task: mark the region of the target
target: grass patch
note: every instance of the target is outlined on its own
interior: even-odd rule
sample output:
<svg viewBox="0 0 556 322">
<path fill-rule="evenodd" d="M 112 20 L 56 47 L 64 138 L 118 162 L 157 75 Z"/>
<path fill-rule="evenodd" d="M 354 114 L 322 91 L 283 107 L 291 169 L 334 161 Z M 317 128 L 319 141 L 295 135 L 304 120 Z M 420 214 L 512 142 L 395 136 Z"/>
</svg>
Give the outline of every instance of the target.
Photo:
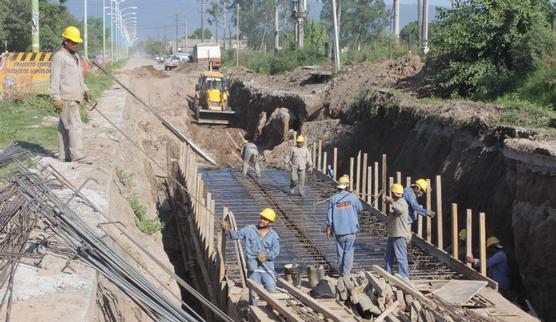
<svg viewBox="0 0 556 322">
<path fill-rule="evenodd" d="M 300 66 L 311 65 L 316 65 L 324 63 L 327 59 L 319 51 L 308 46 L 307 48 L 299 49 L 285 49 L 277 53 L 271 52 L 245 51 L 240 52 L 239 61 L 239 65 L 243 66 L 257 73 L 274 75 L 286 72 L 294 69 Z M 224 51 L 223 57 L 224 67 L 235 67 L 236 58 L 235 57 L 236 53 L 234 49 Z"/>
<path fill-rule="evenodd" d="M 158 219 L 149 219 L 145 218 L 146 211 L 146 207 L 142 205 L 137 195 L 134 194 L 126 198 L 128 202 L 136 217 L 136 224 L 140 231 L 148 235 L 151 235 L 163 229 L 165 225 Z"/>
<path fill-rule="evenodd" d="M 496 103 L 507 106 L 507 108 L 502 111 L 498 119 L 499 123 L 516 126 L 539 128 L 546 128 L 553 127 L 553 121 L 556 117 L 556 113 L 552 110 L 550 106 L 543 106 L 520 98 L 519 95 L 514 93 L 501 97 L 496 100 Z"/>
<path fill-rule="evenodd" d="M 133 172 L 129 172 L 122 169 L 118 167 L 116 167 L 116 175 L 120 183 L 126 186 L 130 187 L 131 185 L 131 181 L 135 174 Z"/>
</svg>

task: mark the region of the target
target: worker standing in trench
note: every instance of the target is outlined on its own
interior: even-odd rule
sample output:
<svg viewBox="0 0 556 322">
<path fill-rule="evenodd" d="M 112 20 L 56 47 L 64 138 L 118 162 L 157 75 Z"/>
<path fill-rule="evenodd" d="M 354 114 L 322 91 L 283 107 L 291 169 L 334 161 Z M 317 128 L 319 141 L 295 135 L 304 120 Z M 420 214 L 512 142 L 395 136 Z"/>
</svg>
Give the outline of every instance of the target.
<svg viewBox="0 0 556 322">
<path fill-rule="evenodd" d="M 385 195 L 384 199 L 391 209 L 387 212 L 386 221 L 388 229 L 388 236 L 385 263 L 385 270 L 392 274 L 394 259 L 394 255 L 398 263 L 399 272 L 402 277 L 409 279 L 409 269 L 407 249 L 407 244 L 411 237 L 411 226 L 408 219 L 409 214 L 408 205 L 405 199 L 403 198 L 404 190 L 403 186 L 399 184 L 393 184 L 391 188 L 391 197 Z"/>
<path fill-rule="evenodd" d="M 358 215 L 362 210 L 362 205 L 358 197 L 348 191 L 350 180 L 347 175 L 340 177 L 337 186 L 338 192 L 331 197 L 329 202 L 326 231 L 327 240 L 331 240 L 333 235 L 336 237 L 336 245 L 339 273 L 341 277 L 348 277 L 352 268 L 356 237 L 359 227 Z"/>
<path fill-rule="evenodd" d="M 499 287 L 500 293 L 508 299 L 513 300 L 514 298 L 513 293 L 510 289 L 510 268 L 508 263 L 508 259 L 503 246 L 498 238 L 494 236 L 487 238 L 487 253 L 488 257 L 486 265 L 487 267 L 487 276 L 497 282 Z M 468 263 L 470 263 L 477 268 L 480 266 L 480 259 L 474 258 L 471 254 L 466 257 Z"/>
<path fill-rule="evenodd" d="M 228 223 L 223 220 L 220 223 L 222 230 L 227 233 L 227 237 L 235 240 L 239 239 L 245 241 L 245 252 L 247 260 L 248 277 L 258 284 L 262 284 L 267 291 L 271 293 L 276 293 L 276 276 L 274 268 L 274 259 L 278 256 L 280 251 L 279 238 L 278 234 L 271 226 L 275 220 L 276 215 L 273 209 L 267 208 L 260 212 L 259 220 L 257 225 L 249 225 L 244 227 L 238 231 L 231 231 Z M 250 305 L 255 305 L 255 297 L 254 292 L 250 289 Z"/>
<path fill-rule="evenodd" d="M 258 159 L 259 155 L 259 151 L 257 145 L 254 143 L 250 142 L 244 138 L 242 138 L 243 144 L 242 151 L 241 149 L 241 154 L 243 162 L 243 167 L 242 171 L 243 175 L 247 175 L 250 160 L 252 159 L 255 172 L 255 175 L 257 178 L 261 176 L 260 168 Z"/>
<path fill-rule="evenodd" d="M 81 68 L 81 62 L 79 57 L 76 52 L 78 48 L 79 44 L 83 42 L 79 30 L 73 26 L 68 26 L 62 34 L 63 39 L 62 48 L 53 55 L 51 67 L 50 88 L 50 96 L 54 106 L 60 113 L 60 118 L 58 126 L 59 148 L 59 160 L 67 162 L 75 162 L 91 164 L 91 160 L 82 153 L 83 145 L 83 126 L 80 114 L 80 103 L 83 98 L 86 100 L 92 98 L 91 93 L 85 84 Z"/>
<path fill-rule="evenodd" d="M 305 141 L 304 136 L 300 135 L 296 139 L 296 146 L 291 147 L 290 151 L 286 157 L 285 164 L 286 164 L 286 168 L 290 168 L 291 174 L 290 195 L 293 195 L 295 187 L 299 185 L 299 195 L 302 196 L 304 195 L 305 180 L 306 174 L 306 169 L 310 174 L 313 169 L 313 164 L 310 152 L 305 145 Z"/>
<path fill-rule="evenodd" d="M 434 211 L 425 208 L 418 203 L 417 198 L 422 197 L 429 187 L 427 180 L 423 179 L 418 179 L 415 183 L 408 187 L 404 188 L 403 196 L 407 203 L 409 212 L 408 221 L 410 225 L 416 220 L 418 214 L 419 215 L 426 217 L 428 216 L 433 218 L 437 215 Z"/>
</svg>

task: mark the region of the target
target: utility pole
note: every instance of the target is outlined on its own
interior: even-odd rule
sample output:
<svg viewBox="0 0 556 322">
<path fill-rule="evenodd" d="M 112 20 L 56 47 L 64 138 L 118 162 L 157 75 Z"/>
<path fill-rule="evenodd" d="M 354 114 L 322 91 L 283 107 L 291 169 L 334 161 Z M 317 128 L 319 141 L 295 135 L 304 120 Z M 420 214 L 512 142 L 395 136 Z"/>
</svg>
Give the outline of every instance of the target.
<svg viewBox="0 0 556 322">
<path fill-rule="evenodd" d="M 396 38 L 397 39 L 399 39 L 400 29 L 400 23 L 399 19 L 400 13 L 400 4 L 399 0 L 393 0 L 394 18 L 394 23 L 393 27 L 394 35 Z"/>
<path fill-rule="evenodd" d="M 427 54 L 429 49 L 428 48 L 428 0 L 423 0 L 423 10 L 422 23 L 423 27 L 422 32 L 422 54 L 425 55 Z"/>
<path fill-rule="evenodd" d="M 236 5 L 236 67 L 240 66 L 239 65 L 239 49 L 240 45 L 239 40 L 239 10 L 240 12 L 239 2 L 237 2 Z"/>
<path fill-rule="evenodd" d="M 102 60 L 103 64 L 105 64 L 106 58 L 106 21 L 105 23 L 106 10 L 105 1 L 107 0 L 103 0 L 102 11 L 102 20 L 103 28 L 102 26 L 103 31 L 102 36 L 103 45 Z"/>
<path fill-rule="evenodd" d="M 87 59 L 88 57 L 88 11 L 87 13 L 88 9 L 87 0 L 84 0 L 84 55 Z"/>
<path fill-rule="evenodd" d="M 336 13 L 337 13 L 336 2 L 336 0 L 331 0 L 332 4 L 332 15 L 333 19 L 334 43 L 334 58 L 336 70 L 337 71 L 341 70 L 340 57 L 339 40 L 338 21 Z"/>
<path fill-rule="evenodd" d="M 306 15 L 306 1 L 304 0 L 298 0 L 298 4 L 297 11 L 295 15 L 295 16 L 297 23 L 297 48 L 303 48 L 304 44 L 304 19 Z"/>
<path fill-rule="evenodd" d="M 108 0 L 110 1 L 110 37 L 111 41 L 110 48 L 110 55 L 111 63 L 115 62 L 114 61 L 114 39 L 113 20 L 113 16 L 114 18 L 113 11 L 113 2 L 112 0 Z"/>
<path fill-rule="evenodd" d="M 204 42 L 204 22 L 205 4 L 205 0 L 201 0 L 201 42 Z"/>
<path fill-rule="evenodd" d="M 39 34 L 39 0 L 32 0 L 32 52 L 34 53 L 38 53 L 40 49 Z"/>
<path fill-rule="evenodd" d="M 422 47 L 422 22 L 423 24 L 422 15 L 423 15 L 422 8 L 422 0 L 417 0 L 417 4 L 418 28 L 418 50 L 420 51 Z"/>
<path fill-rule="evenodd" d="M 176 32 L 175 43 L 175 47 L 174 54 L 178 52 L 179 44 L 178 46 L 179 36 L 179 16 L 176 12 Z"/>
<path fill-rule="evenodd" d="M 188 52 L 187 51 L 188 45 L 188 22 L 186 17 L 185 20 L 185 24 L 184 28 L 185 36 L 185 43 L 184 48 L 185 46 L 184 51 Z"/>
<path fill-rule="evenodd" d="M 274 45 L 274 49 L 276 52 L 279 51 L 280 48 L 279 43 L 279 20 L 278 7 L 278 3 L 279 2 L 275 1 L 275 34 Z"/>
</svg>

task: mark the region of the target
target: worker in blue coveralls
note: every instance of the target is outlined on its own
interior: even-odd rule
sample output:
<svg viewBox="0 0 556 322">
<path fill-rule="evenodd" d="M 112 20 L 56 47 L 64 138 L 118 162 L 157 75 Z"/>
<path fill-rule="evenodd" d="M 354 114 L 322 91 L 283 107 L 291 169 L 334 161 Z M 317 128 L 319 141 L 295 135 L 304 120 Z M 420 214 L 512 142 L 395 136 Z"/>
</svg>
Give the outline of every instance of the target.
<svg viewBox="0 0 556 322">
<path fill-rule="evenodd" d="M 336 244 L 339 272 L 340 276 L 345 277 L 350 275 L 353 263 L 356 235 L 359 229 L 358 215 L 362 210 L 362 205 L 359 199 L 352 193 L 348 191 L 350 180 L 347 175 L 340 177 L 337 186 L 338 192 L 331 197 L 329 203 L 326 231 L 327 240 L 331 240 L 333 235 L 336 237 Z"/>
<path fill-rule="evenodd" d="M 244 227 L 238 231 L 230 231 L 229 224 L 222 219 L 221 224 L 222 231 L 227 232 L 227 237 L 236 240 L 241 240 L 245 241 L 245 253 L 247 261 L 248 274 L 249 278 L 258 284 L 262 284 L 267 291 L 271 293 L 276 293 L 276 276 L 274 268 L 274 259 L 278 256 L 280 251 L 279 238 L 278 234 L 271 226 L 275 219 L 276 215 L 273 209 L 267 208 L 260 212 L 259 220 L 257 225 L 249 225 Z M 250 305 L 254 305 L 255 297 L 250 289 Z"/>
<path fill-rule="evenodd" d="M 408 204 L 409 214 L 408 219 L 410 225 L 416 220 L 418 214 L 425 217 L 430 216 L 432 220 L 435 216 L 437 214 L 433 211 L 425 208 L 418 203 L 417 198 L 422 197 L 429 187 L 427 180 L 423 179 L 418 179 L 415 183 L 410 186 L 404 189 L 404 198 Z"/>
<path fill-rule="evenodd" d="M 487 276 L 497 282 L 501 293 L 505 296 L 509 296 L 510 286 L 510 268 L 508 262 L 508 258 L 504 250 L 504 246 L 502 245 L 497 237 L 493 236 L 487 239 L 487 250 L 488 254 L 487 265 Z M 480 265 L 480 260 L 468 254 L 467 258 L 467 262 L 473 264 L 473 266 L 478 268 Z"/>
</svg>

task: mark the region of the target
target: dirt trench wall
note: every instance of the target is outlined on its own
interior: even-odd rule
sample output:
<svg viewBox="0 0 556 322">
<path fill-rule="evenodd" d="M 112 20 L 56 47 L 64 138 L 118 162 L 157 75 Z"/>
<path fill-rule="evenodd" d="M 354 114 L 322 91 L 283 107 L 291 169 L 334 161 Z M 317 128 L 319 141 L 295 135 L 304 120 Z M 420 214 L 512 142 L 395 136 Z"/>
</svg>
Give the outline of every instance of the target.
<svg viewBox="0 0 556 322">
<path fill-rule="evenodd" d="M 463 124 L 439 116 L 409 108 L 377 106 L 354 127 L 326 145 L 330 155 L 333 146 L 339 147 L 338 156 L 346 156 L 340 163 L 340 173 L 349 173 L 349 156 L 355 156 L 359 150 L 369 154 L 369 162 L 379 161 L 383 153 L 388 155 L 388 176 L 395 176 L 395 171 L 401 171 L 404 176 L 433 178 L 437 174 L 442 174 L 444 220 L 445 224 L 445 246 L 449 242 L 451 221 L 450 202 L 456 202 L 459 207 L 459 227 L 465 227 L 465 208 L 474 209 L 474 222 L 478 224 L 478 211 L 487 212 L 487 236 L 496 235 L 513 251 L 528 297 L 539 314 L 548 321 L 556 321 L 556 309 L 553 305 L 553 291 L 556 287 L 556 252 L 551 251 L 556 247 L 556 239 L 552 237 L 556 231 L 556 158 L 542 154 L 522 151 L 509 147 L 503 131 L 490 129 L 480 122 Z M 513 280 L 514 286 L 520 282 L 518 274 Z"/>
</svg>

